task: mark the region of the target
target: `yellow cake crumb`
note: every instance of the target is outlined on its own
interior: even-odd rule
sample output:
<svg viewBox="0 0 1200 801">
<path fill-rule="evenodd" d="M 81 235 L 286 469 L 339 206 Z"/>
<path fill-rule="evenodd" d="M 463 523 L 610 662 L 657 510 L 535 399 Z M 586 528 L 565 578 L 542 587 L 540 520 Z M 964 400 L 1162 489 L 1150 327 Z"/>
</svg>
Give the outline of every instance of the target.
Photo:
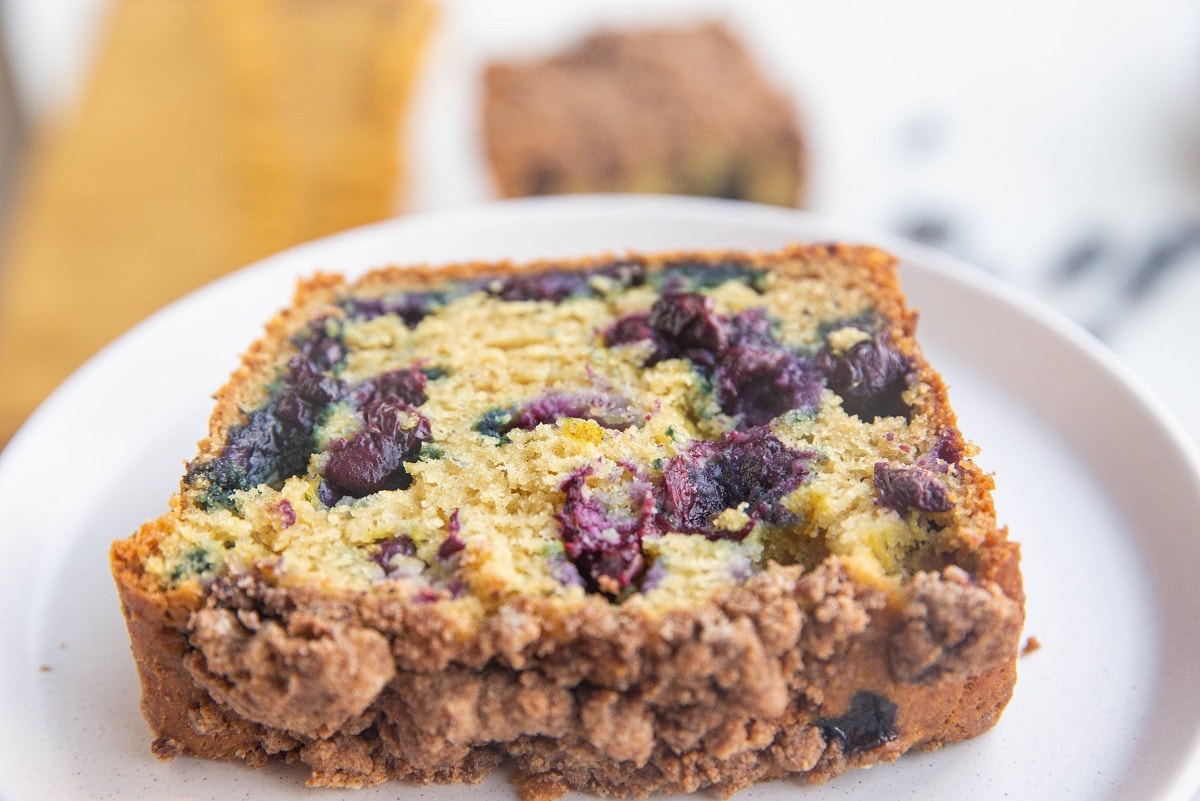
<svg viewBox="0 0 1200 801">
<path fill-rule="evenodd" d="M 316 334 L 335 337 L 347 351 L 335 375 L 347 387 L 359 386 L 382 374 L 419 368 L 429 374 L 419 415 L 428 421 L 432 439 L 404 464 L 411 485 L 332 505 L 323 498 L 322 476 L 334 446 L 361 434 L 366 424 L 354 401 L 332 402 L 313 429 L 315 452 L 304 475 L 291 478 L 279 489 L 263 486 L 233 493 L 234 509 L 185 508 L 182 525 L 162 541 L 146 569 L 168 582 L 271 562 L 283 580 L 366 590 L 387 576 L 423 572 L 439 580 L 458 575 L 482 611 L 515 595 L 545 596 L 573 605 L 583 597 L 561 573 L 571 565 L 559 538 L 566 481 L 583 470 L 590 471 L 581 502 L 601 504 L 619 519 L 636 517 L 651 484 L 661 484 L 663 466 L 687 453 L 694 443 L 724 437 L 737 423 L 721 406 L 710 377 L 685 358 L 651 359 L 654 345 L 643 340 L 606 346 L 603 332 L 618 319 L 647 313 L 660 295 L 652 285 L 623 287 L 611 277 L 596 274 L 587 280 L 593 294 L 564 301 L 503 300 L 485 283 L 437 300 L 436 311 L 411 324 L 393 313 L 358 317 L 339 301 L 325 312 Z M 911 430 L 902 416 L 864 421 L 843 411 L 841 397 L 825 388 L 815 410 L 781 415 L 771 423 L 770 434 L 805 456 L 807 473 L 801 485 L 778 500 L 787 523 L 764 524 L 748 502 L 736 503 L 711 517 L 712 537 L 673 531 L 644 542 L 646 569 L 666 575 L 637 602 L 659 611 L 703 596 L 772 560 L 813 565 L 829 553 L 851 555 L 882 576 L 906 577 L 911 553 L 930 539 L 919 521 L 878 503 L 872 470 L 879 459 L 912 465 L 920 454 L 916 438 L 930 433 Z M 728 317 L 761 308 L 781 345 L 809 355 L 824 343 L 837 355 L 872 337 L 865 329 L 846 324 L 820 337 L 824 321 L 862 319 L 871 310 L 869 294 L 855 287 L 836 291 L 825 279 L 788 279 L 769 272 L 759 281 L 724 280 L 704 289 L 715 313 Z M 573 393 L 583 389 L 599 398 L 621 397 L 626 422 L 613 428 L 602 425 L 603 403 L 550 424 L 489 435 L 479 423 L 491 416 L 499 424 L 547 392 Z M 416 411 L 396 415 L 400 431 L 413 431 L 420 421 Z M 397 552 L 387 561 L 380 556 L 386 546 Z M 909 391 L 914 403 L 927 388 Z"/>
</svg>

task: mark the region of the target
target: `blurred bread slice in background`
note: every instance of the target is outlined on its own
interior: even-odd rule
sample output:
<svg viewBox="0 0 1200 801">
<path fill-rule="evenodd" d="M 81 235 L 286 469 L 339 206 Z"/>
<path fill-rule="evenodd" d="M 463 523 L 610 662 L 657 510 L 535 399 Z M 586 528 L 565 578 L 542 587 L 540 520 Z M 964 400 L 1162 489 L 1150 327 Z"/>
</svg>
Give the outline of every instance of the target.
<svg viewBox="0 0 1200 801">
<path fill-rule="evenodd" d="M 435 10 L 427 0 L 116 0 L 78 107 L 36 136 L 13 207 L 0 287 L 0 371 L 7 385 L 0 397 L 0 443 L 7 440 L 37 403 L 99 347 L 158 308 L 219 275 L 281 249 L 338 230 L 392 216 L 403 193 L 402 136 L 406 109 Z"/>
<path fill-rule="evenodd" d="M 422 40 L 433 14 L 430 4 L 405 0 L 211 0 L 223 66 L 237 125 L 236 169 L 248 179 L 239 184 L 249 191 L 240 199 L 253 224 L 246 245 L 254 259 L 302 241 L 394 215 L 403 183 L 401 121 L 415 76 Z"/>
<path fill-rule="evenodd" d="M 682 27 L 599 32 L 567 50 L 539 60 L 490 63 L 484 74 L 482 122 L 486 153 L 500 194 L 507 197 L 578 192 L 621 192 L 705 195 L 796 207 L 802 201 L 804 182 L 802 138 L 793 103 L 765 79 L 742 42 L 721 23 L 710 22 Z"/>
</svg>

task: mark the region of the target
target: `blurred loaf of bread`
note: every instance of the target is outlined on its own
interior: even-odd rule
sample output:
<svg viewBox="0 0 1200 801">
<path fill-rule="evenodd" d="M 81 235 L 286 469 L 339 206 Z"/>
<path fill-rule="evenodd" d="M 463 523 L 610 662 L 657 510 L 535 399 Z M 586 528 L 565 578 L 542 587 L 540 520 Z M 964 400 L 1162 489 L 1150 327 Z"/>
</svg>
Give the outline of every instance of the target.
<svg viewBox="0 0 1200 801">
<path fill-rule="evenodd" d="M 293 244 L 394 214 L 403 189 L 401 126 L 433 13 L 429 0 L 115 0 L 77 107 L 48 125 L 36 142 L 14 205 L 0 286 L 0 366 L 8 386 L 0 398 L 0 443 L 5 441 L 35 405 L 98 347 L 167 302 L 232 269 Z"/>
<path fill-rule="evenodd" d="M 789 206 L 800 204 L 803 187 L 802 141 L 792 102 L 766 79 L 745 46 L 722 24 L 706 23 L 690 27 L 598 33 L 565 51 L 541 60 L 491 64 L 484 74 L 483 137 L 499 193 L 508 197 L 573 192 L 644 192 L 718 196 Z"/>
</svg>

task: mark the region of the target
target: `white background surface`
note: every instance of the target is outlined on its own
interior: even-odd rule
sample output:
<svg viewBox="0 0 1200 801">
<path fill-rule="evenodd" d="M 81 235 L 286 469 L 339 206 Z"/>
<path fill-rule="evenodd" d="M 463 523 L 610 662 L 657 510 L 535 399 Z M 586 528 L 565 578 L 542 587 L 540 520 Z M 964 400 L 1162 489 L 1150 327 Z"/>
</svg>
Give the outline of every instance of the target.
<svg viewBox="0 0 1200 801">
<path fill-rule="evenodd" d="M 964 430 L 983 447 L 982 466 L 999 474 L 998 514 L 1022 542 L 1028 603 L 1027 634 L 1037 635 L 1044 648 L 1020 661 L 1016 696 L 998 726 L 986 735 L 936 753 L 910 755 L 891 767 L 851 773 L 819 788 L 776 782 L 746 790 L 743 799 L 894 799 L 998 801 L 1002 798 L 1185 801 L 1200 783 L 1200 594 L 1193 567 L 1200 562 L 1200 464 L 1193 449 L 1115 360 L 1085 335 L 994 281 L 943 256 L 891 242 L 904 259 L 900 274 L 911 298 L 926 309 L 920 337 L 949 382 Z M 7 801 L 94 799 L 287 799 L 311 795 L 294 767 L 262 770 L 182 758 L 165 765 L 154 761 L 137 704 L 138 687 L 122 621 L 104 557 L 110 542 L 160 512 L 205 425 L 208 392 L 223 381 L 268 311 L 286 302 L 294 277 L 331 264 L 352 271 L 408 253 L 418 259 L 527 258 L 623 248 L 775 247 L 793 239 L 864 238 L 860 232 L 788 212 L 713 201 L 577 200 L 523 203 L 371 228 L 286 253 L 210 286 L 147 321 L 89 363 L 43 406 L 0 456 L 0 504 L 5 510 L 5 557 L 0 563 L 0 796 Z M 515 796 L 502 777 L 492 777 L 483 788 L 387 786 L 354 792 L 321 791 L 321 798 L 355 801 L 390 798 L 467 799 Z M 54 476 L 89 476 L 72 484 L 69 500 Z M 980 337 L 959 336 L 970 325 Z"/>
<path fill-rule="evenodd" d="M 772 79 L 796 98 L 811 147 L 811 210 L 887 231 L 912 234 L 1005 278 L 1097 332 L 1151 384 L 1200 440 L 1200 365 L 1194 355 L 1200 344 L 1200 188 L 1200 4 L 1192 0 L 1010 0 L 999 4 L 950 0 L 794 0 L 571 0 L 445 0 L 412 123 L 411 160 L 416 181 L 407 207 L 417 210 L 450 208 L 488 198 L 492 192 L 479 148 L 476 112 L 479 70 L 488 58 L 549 52 L 603 24 L 628 25 L 714 17 L 725 19 L 752 45 Z M 106 0 L 6 0 L 5 33 L 23 99 L 43 115 L 68 106 L 87 62 Z M 1190 229 L 1189 247 L 1140 297 L 1124 291 L 1162 246 Z M 1072 253 L 1091 246 L 1093 255 L 1075 281 L 1059 278 Z"/>
</svg>

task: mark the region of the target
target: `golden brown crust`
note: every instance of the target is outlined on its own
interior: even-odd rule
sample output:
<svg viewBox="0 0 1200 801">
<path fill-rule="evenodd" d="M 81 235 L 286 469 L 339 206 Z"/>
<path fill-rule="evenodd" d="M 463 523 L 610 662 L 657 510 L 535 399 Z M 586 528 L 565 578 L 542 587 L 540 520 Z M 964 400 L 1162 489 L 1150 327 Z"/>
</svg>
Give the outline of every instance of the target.
<svg viewBox="0 0 1200 801">
<path fill-rule="evenodd" d="M 727 794 L 754 782 L 798 774 L 821 782 L 851 767 L 893 760 L 910 748 L 931 749 L 977 735 L 994 725 L 1012 692 L 1024 608 L 1018 549 L 994 523 L 990 477 L 964 458 L 961 503 L 978 528 L 961 544 L 955 566 L 918 575 L 900 588 L 877 585 L 834 556 L 813 569 L 773 564 L 702 608 L 651 616 L 596 597 L 568 610 L 537 598 L 516 598 L 471 627 L 406 580 L 384 582 L 365 592 L 320 592 L 311 588 L 279 588 L 264 571 L 218 577 L 204 592 L 162 589 L 141 567 L 164 522 L 150 522 L 133 538 L 115 543 L 110 557 L 143 687 L 143 709 L 155 736 L 154 753 L 240 759 L 256 765 L 279 759 L 307 764 L 314 785 L 355 787 L 397 778 L 420 782 L 476 781 L 508 759 L 515 765 L 524 799 L 554 798 L 568 788 L 622 795 L 692 791 L 710 785 Z M 936 431 L 957 432 L 944 385 L 915 347 L 916 316 L 902 301 L 890 256 L 874 249 L 831 245 L 788 248 L 782 256 L 752 256 L 758 264 L 782 262 L 787 272 L 865 289 L 888 320 L 897 346 L 914 360 L 924 383 L 917 415 Z M 265 375 L 274 353 L 316 308 L 344 286 L 339 278 L 321 275 L 300 286 L 294 307 L 275 318 L 219 398 L 202 454 L 214 450 L 227 427 L 239 420 L 247 388 Z M 359 281 L 357 289 L 387 286 L 402 278 L 406 287 L 541 267 L 587 269 L 607 258 L 522 266 L 473 264 L 376 272 Z M 864 692 L 896 705 L 895 726 L 865 745 L 839 735 L 837 722 Z"/>
</svg>

